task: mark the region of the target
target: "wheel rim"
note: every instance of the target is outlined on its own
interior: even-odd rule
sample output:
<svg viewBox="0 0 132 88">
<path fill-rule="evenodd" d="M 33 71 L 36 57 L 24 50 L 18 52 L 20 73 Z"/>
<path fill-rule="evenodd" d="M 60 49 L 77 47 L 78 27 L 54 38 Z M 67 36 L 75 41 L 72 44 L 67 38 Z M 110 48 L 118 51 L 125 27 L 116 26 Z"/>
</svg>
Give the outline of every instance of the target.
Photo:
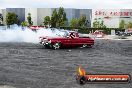
<svg viewBox="0 0 132 88">
<path fill-rule="evenodd" d="M 54 49 L 59 49 L 60 48 L 60 44 L 58 43 L 56 43 L 53 45 Z"/>
<path fill-rule="evenodd" d="M 84 49 L 85 47 L 89 47 L 88 46 L 87 44 L 83 44 Z"/>
</svg>

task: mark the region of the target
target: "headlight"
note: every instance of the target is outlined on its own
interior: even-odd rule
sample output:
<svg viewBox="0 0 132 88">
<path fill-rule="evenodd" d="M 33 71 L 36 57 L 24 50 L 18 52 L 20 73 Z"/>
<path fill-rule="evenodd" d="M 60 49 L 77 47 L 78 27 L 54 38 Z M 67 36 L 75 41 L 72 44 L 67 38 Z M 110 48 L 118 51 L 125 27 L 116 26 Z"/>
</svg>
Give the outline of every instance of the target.
<svg viewBox="0 0 132 88">
<path fill-rule="evenodd" d="M 49 40 L 48 43 L 51 43 L 53 41 Z"/>
</svg>

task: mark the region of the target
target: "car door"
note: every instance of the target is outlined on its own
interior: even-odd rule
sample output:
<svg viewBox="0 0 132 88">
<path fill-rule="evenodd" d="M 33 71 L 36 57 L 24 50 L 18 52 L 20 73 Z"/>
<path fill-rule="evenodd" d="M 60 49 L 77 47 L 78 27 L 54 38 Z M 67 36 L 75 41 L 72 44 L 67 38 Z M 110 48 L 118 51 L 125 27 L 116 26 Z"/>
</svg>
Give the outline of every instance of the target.
<svg viewBox="0 0 132 88">
<path fill-rule="evenodd" d="M 77 45 L 77 39 L 75 38 L 67 37 L 66 39 L 65 37 L 64 44 L 64 45 L 69 47 L 73 47 Z"/>
<path fill-rule="evenodd" d="M 81 46 L 83 41 L 83 38 L 76 37 L 74 40 L 75 46 Z"/>
<path fill-rule="evenodd" d="M 76 36 L 75 38 L 71 38 L 71 46 L 74 46 L 72 47 L 77 46 L 78 46 L 79 42 L 78 38 Z"/>
<path fill-rule="evenodd" d="M 67 37 L 63 39 L 63 45 L 66 46 L 70 46 L 72 42 L 72 39 L 68 37 Z"/>
</svg>

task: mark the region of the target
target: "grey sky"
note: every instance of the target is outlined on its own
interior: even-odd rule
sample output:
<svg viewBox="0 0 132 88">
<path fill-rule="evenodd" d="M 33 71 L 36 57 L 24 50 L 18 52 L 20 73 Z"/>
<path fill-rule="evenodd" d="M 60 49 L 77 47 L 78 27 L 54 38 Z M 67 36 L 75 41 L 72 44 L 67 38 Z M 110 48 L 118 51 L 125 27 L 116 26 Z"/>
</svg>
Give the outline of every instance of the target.
<svg viewBox="0 0 132 88">
<path fill-rule="evenodd" d="M 55 8 L 59 7 L 72 8 L 80 8 L 80 9 L 82 8 L 89 9 L 87 8 L 92 9 L 108 9 L 106 8 L 112 9 L 116 9 L 120 8 L 127 9 L 132 9 L 132 0 L 0 0 L 0 8 Z"/>
</svg>

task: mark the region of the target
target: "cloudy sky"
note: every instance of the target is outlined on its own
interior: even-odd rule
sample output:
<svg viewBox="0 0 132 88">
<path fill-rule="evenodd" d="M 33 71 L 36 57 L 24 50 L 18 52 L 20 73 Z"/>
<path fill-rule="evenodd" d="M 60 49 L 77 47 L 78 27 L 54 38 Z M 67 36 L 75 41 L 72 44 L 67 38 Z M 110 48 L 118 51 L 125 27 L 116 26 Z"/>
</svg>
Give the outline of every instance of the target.
<svg viewBox="0 0 132 88">
<path fill-rule="evenodd" d="M 59 7 L 70 8 L 78 8 L 83 9 L 81 8 L 89 9 L 87 8 L 92 9 L 108 9 L 106 8 L 115 9 L 121 8 L 126 9 L 132 9 L 132 0 L 0 0 L 0 8 L 19 8 L 17 7 L 22 8 L 55 8 Z"/>
</svg>

